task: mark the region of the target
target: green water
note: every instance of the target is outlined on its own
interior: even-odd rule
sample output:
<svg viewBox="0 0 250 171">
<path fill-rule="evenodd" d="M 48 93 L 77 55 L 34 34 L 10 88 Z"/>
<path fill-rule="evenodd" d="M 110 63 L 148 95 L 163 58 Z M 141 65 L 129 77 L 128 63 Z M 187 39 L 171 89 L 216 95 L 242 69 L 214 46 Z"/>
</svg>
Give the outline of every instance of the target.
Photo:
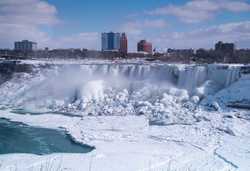
<svg viewBox="0 0 250 171">
<path fill-rule="evenodd" d="M 92 147 L 85 145 L 81 145 L 76 143 L 71 140 L 69 136 L 64 133 L 63 131 L 59 131 L 50 129 L 31 127 L 20 123 L 12 122 L 4 119 L 0 119 L 0 154 L 21 153 L 28 153 L 41 155 L 55 153 L 86 153 L 92 151 L 93 149 Z"/>
</svg>

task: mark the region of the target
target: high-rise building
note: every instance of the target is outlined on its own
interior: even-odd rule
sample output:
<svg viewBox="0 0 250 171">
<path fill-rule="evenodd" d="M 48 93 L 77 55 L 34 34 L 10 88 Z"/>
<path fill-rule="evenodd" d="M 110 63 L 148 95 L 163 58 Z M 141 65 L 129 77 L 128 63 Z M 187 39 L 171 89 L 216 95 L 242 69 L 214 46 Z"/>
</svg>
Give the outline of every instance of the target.
<svg viewBox="0 0 250 171">
<path fill-rule="evenodd" d="M 119 51 L 120 49 L 121 35 L 120 33 L 116 33 L 111 32 L 107 33 L 102 33 L 102 51 Z"/>
<path fill-rule="evenodd" d="M 120 43 L 121 39 L 120 41 L 121 37 L 121 34 L 119 33 L 114 33 L 114 46 L 113 46 L 115 50 L 118 50 L 119 52 L 120 48 Z"/>
<path fill-rule="evenodd" d="M 120 41 L 120 52 L 124 54 L 127 54 L 128 50 L 128 42 L 127 37 L 125 33 L 122 33 Z"/>
<path fill-rule="evenodd" d="M 137 47 L 138 52 L 145 52 L 151 54 L 152 54 L 152 43 L 148 42 L 145 40 L 140 40 L 142 41 L 138 42 Z"/>
<path fill-rule="evenodd" d="M 15 50 L 26 51 L 32 51 L 37 49 L 37 43 L 35 42 L 30 41 L 26 40 L 21 40 L 23 41 L 18 41 L 14 43 L 14 48 Z"/>
<path fill-rule="evenodd" d="M 234 53 L 235 49 L 235 47 L 234 43 L 224 43 L 221 41 L 219 41 L 219 42 L 215 44 L 215 51 L 219 52 L 217 51 L 230 54 Z"/>
<path fill-rule="evenodd" d="M 102 33 L 101 37 L 102 41 L 102 51 L 104 51 L 108 49 L 108 34 L 106 33 Z"/>
</svg>

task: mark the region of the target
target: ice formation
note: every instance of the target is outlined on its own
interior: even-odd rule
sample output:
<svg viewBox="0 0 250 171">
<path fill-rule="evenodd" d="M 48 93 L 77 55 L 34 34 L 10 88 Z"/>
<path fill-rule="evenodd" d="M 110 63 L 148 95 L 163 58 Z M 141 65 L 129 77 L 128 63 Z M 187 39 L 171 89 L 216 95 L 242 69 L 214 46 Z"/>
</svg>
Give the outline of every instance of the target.
<svg viewBox="0 0 250 171">
<path fill-rule="evenodd" d="M 157 64 L 86 64 L 78 65 L 75 64 L 71 65 L 52 65 L 48 68 L 40 67 L 37 72 L 29 74 L 19 74 L 14 76 L 11 80 L 6 82 L 0 86 L 0 100 L 3 105 L 7 105 L 13 108 L 23 109 L 30 112 L 73 112 L 82 115 L 146 115 L 151 119 L 152 123 L 162 124 L 175 123 L 181 121 L 185 123 L 189 123 L 194 121 L 193 116 L 186 115 L 187 111 L 194 110 L 196 105 L 203 99 L 209 95 L 213 95 L 220 90 L 229 86 L 240 78 L 240 69 L 236 66 L 212 65 L 199 65 Z"/>
</svg>

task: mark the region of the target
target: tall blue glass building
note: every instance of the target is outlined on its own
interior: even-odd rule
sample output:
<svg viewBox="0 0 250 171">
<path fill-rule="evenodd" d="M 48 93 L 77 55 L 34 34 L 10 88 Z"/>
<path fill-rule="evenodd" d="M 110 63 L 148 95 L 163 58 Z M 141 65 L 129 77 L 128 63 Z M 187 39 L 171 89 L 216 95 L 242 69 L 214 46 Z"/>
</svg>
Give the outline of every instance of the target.
<svg viewBox="0 0 250 171">
<path fill-rule="evenodd" d="M 102 33 L 102 51 L 119 51 L 120 49 L 121 35 L 120 33 L 116 33 L 111 32 L 107 33 Z"/>
</svg>

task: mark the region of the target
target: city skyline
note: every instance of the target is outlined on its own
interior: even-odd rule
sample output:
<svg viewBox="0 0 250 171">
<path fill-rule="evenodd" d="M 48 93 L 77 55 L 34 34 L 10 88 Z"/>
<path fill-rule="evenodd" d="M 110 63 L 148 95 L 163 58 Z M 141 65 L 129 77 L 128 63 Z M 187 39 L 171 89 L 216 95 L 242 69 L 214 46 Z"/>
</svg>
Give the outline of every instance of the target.
<svg viewBox="0 0 250 171">
<path fill-rule="evenodd" d="M 48 47 L 55 48 L 84 48 L 100 50 L 101 46 L 100 40 L 102 32 L 107 32 L 111 31 L 118 32 L 126 32 L 128 39 L 128 45 L 129 51 L 136 51 L 136 45 L 139 40 L 145 39 L 153 43 L 154 47 L 158 49 L 177 48 L 212 48 L 215 43 L 220 40 L 235 43 L 238 48 L 250 48 L 250 0 L 242 0 L 238 1 L 234 0 L 195 0 L 191 1 L 183 0 L 176 1 L 164 0 L 149 0 L 146 2 L 136 2 L 129 0 L 125 2 L 121 1 L 110 0 L 103 2 L 95 0 L 74 1 L 74 3 L 65 0 L 57 1 L 26 0 L 22 1 L 14 0 L 2 0 L 0 3 L 0 38 L 0 48 L 13 48 L 13 42 L 17 40 L 22 40 L 26 39 L 38 42 L 40 48 Z"/>
</svg>

